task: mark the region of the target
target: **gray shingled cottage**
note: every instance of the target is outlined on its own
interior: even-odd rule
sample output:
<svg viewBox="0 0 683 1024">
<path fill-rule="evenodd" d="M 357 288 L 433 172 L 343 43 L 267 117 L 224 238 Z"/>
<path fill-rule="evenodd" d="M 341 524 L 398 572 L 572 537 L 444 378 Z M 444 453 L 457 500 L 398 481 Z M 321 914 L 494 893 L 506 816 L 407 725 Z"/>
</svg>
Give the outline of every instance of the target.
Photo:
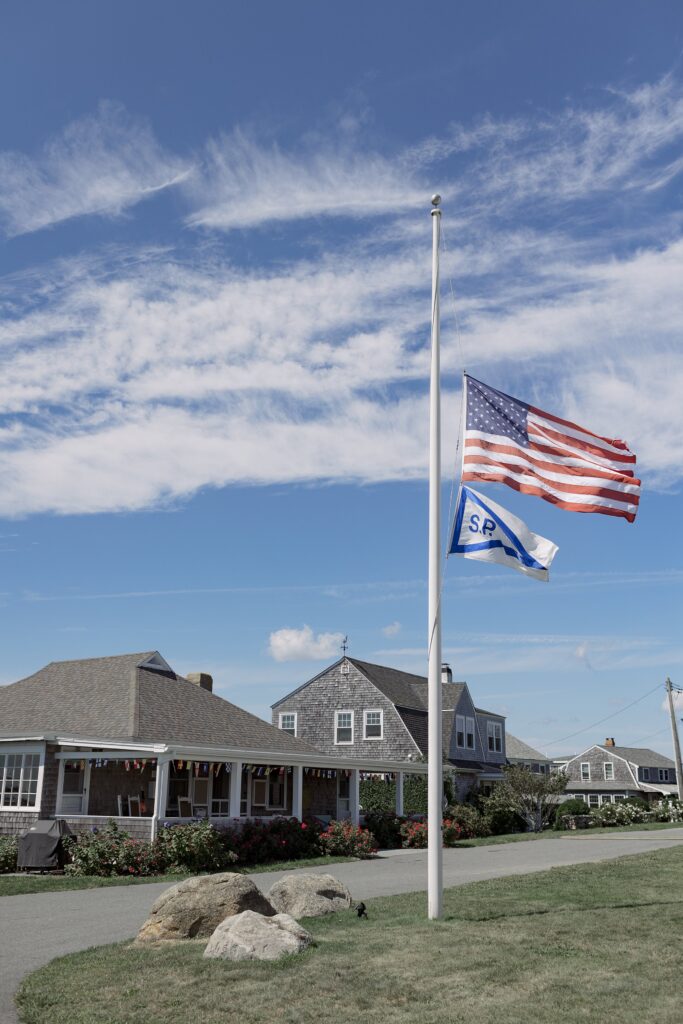
<svg viewBox="0 0 683 1024">
<path fill-rule="evenodd" d="M 154 836 L 160 821 L 204 817 L 219 823 L 249 817 L 315 814 L 359 820 L 358 784 L 360 771 L 423 773 L 427 766 L 407 764 L 405 758 L 388 759 L 370 748 L 361 759 L 346 757 L 344 749 L 324 754 L 299 737 L 273 726 L 213 693 L 211 676 L 201 673 L 185 678 L 177 674 L 157 651 L 111 657 L 50 663 L 32 676 L 0 688 L 0 834 L 22 833 L 37 818 L 64 818 L 73 828 L 94 827 L 113 817 L 135 836 Z"/>
<path fill-rule="evenodd" d="M 596 744 L 574 757 L 555 761 L 555 765 L 566 772 L 568 778 L 567 795 L 583 798 L 591 808 L 633 797 L 639 797 L 649 802 L 655 802 L 669 796 L 677 796 L 678 792 L 675 764 L 671 759 L 648 748 L 618 747 L 610 736 L 603 745 Z"/>
<path fill-rule="evenodd" d="M 373 755 L 384 760 L 420 761 L 428 756 L 428 683 L 425 677 L 345 656 L 272 705 L 272 724 L 328 754 L 337 753 L 356 760 Z M 505 717 L 475 706 L 466 682 L 453 682 L 450 668 L 444 664 L 442 676 L 442 724 L 444 766 L 453 770 L 459 799 L 475 784 L 485 791 L 502 778 L 502 768 L 506 763 Z"/>
</svg>

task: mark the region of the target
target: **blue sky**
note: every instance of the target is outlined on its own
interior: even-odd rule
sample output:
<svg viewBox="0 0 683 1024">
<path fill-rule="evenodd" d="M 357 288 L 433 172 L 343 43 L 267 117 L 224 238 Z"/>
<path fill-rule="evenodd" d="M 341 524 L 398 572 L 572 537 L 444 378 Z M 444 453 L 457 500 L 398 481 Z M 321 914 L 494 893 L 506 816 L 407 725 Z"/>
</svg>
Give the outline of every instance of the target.
<svg viewBox="0 0 683 1024">
<path fill-rule="evenodd" d="M 432 191 L 443 195 L 444 504 L 448 510 L 463 365 L 483 381 L 605 435 L 623 437 L 637 454 L 645 490 L 636 524 L 563 512 L 494 484 L 480 488 L 560 546 L 548 586 L 499 568 L 450 559 L 444 591 L 444 655 L 481 704 L 507 714 L 509 731 L 552 754 L 581 749 L 608 736 L 670 752 L 662 690 L 627 708 L 669 676 L 683 686 L 681 631 L 683 564 L 677 543 L 683 471 L 683 13 L 678 2 L 649 2 L 433 4 L 253 4 L 128 2 L 56 5 L 29 1 L 0 13 L 0 91 L 13 99 L 0 107 L 0 480 L 0 682 L 12 682 L 52 660 L 158 648 L 178 671 L 211 670 L 219 693 L 266 717 L 270 703 L 336 658 L 344 633 L 357 657 L 423 673 L 426 665 L 427 398 Z"/>
</svg>

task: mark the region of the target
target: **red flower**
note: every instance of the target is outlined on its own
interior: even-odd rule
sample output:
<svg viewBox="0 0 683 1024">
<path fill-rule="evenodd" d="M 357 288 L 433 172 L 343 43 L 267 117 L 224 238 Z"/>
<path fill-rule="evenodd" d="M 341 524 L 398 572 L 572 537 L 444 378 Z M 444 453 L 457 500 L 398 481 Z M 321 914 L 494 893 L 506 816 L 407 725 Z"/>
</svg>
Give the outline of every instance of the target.
<svg viewBox="0 0 683 1024">
<path fill-rule="evenodd" d="M 304 822 L 301 823 L 301 828 L 302 830 L 306 830 L 308 827 L 306 823 Z"/>
</svg>

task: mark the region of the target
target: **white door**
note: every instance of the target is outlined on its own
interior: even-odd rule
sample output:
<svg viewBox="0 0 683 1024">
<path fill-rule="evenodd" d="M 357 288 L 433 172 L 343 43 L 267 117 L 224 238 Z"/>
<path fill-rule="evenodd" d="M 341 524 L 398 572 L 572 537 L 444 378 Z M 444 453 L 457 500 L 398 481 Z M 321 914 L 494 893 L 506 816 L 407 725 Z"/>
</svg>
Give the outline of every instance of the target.
<svg viewBox="0 0 683 1024">
<path fill-rule="evenodd" d="M 83 762 L 64 762 L 60 811 L 63 814 L 86 815 L 88 810 L 88 794 L 90 775 L 90 761 Z"/>
<path fill-rule="evenodd" d="M 337 820 L 347 819 L 351 817 L 350 802 L 350 778 L 338 772 L 337 775 Z"/>
</svg>

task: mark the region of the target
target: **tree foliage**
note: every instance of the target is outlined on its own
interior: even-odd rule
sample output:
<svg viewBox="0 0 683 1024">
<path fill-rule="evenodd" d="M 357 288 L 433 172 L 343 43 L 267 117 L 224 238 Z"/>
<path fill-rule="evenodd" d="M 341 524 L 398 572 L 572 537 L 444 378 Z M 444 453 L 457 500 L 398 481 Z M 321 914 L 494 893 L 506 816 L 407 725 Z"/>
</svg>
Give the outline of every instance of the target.
<svg viewBox="0 0 683 1024">
<path fill-rule="evenodd" d="M 505 804 L 522 818 L 530 831 L 540 832 L 553 816 L 557 805 L 557 797 L 566 791 L 567 777 L 562 771 L 556 774 L 535 773 L 520 765 L 509 765 L 503 769 L 504 780 L 497 784 L 490 799 L 491 803 Z"/>
</svg>

